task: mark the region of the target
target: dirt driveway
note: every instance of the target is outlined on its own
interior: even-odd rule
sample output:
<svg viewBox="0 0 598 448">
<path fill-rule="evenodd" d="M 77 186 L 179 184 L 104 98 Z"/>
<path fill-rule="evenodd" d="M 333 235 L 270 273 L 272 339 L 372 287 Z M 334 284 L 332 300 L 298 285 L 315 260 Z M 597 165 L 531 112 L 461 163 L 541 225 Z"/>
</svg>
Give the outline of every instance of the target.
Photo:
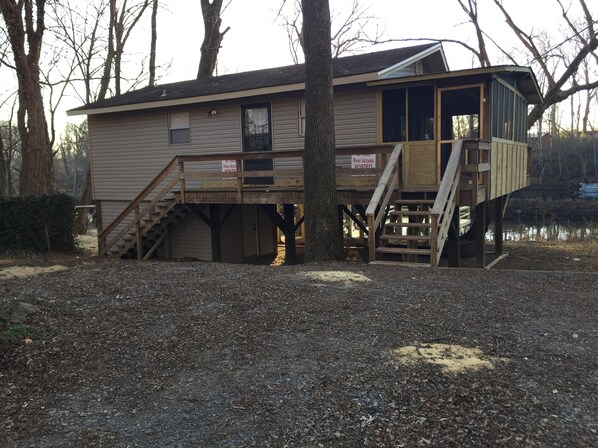
<svg viewBox="0 0 598 448">
<path fill-rule="evenodd" d="M 381 446 L 388 447 L 513 446 L 598 447 L 598 274 L 586 273 L 444 270 L 337 264 L 282 267 L 192 263 L 102 261 L 65 271 L 0 281 L 0 306 L 23 300 L 43 309 L 36 322 L 42 334 L 32 342 L 0 347 L 0 438 L 3 447 L 258 447 Z"/>
</svg>

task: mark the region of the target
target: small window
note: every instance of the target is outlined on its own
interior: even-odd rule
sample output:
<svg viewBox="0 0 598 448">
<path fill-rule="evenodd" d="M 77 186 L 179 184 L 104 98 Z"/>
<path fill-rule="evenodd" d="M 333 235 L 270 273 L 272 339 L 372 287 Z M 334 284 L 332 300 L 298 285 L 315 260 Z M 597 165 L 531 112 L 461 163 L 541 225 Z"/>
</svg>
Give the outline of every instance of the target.
<svg viewBox="0 0 598 448">
<path fill-rule="evenodd" d="M 299 103 L 299 135 L 303 136 L 305 135 L 306 117 L 306 111 L 305 100 L 300 98 Z"/>
<path fill-rule="evenodd" d="M 173 113 L 169 115 L 169 132 L 170 144 L 179 144 L 190 143 L 189 112 L 182 112 L 180 113 Z"/>
</svg>

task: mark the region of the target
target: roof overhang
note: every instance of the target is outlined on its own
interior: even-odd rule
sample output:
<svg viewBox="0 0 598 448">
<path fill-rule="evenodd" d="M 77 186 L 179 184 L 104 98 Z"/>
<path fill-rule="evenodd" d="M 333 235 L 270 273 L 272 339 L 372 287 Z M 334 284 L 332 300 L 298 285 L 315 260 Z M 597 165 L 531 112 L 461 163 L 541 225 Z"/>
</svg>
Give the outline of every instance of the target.
<svg viewBox="0 0 598 448">
<path fill-rule="evenodd" d="M 416 62 L 435 55 L 443 67 L 439 71 L 447 71 L 449 70 L 447 61 L 441 44 L 437 42 L 437 44 L 419 53 L 396 64 L 378 72 L 379 79 L 392 79 L 396 78 L 395 74 L 399 72 L 403 69 Z"/>
<path fill-rule="evenodd" d="M 379 86 L 408 83 L 427 81 L 434 81 L 440 79 L 445 79 L 470 76 L 483 75 L 514 74 L 517 78 L 521 87 L 523 95 L 525 96 L 529 104 L 537 104 L 542 102 L 543 97 L 536 78 L 531 68 L 518 66 L 506 65 L 508 66 L 499 66 L 459 70 L 450 72 L 426 74 L 422 75 L 404 77 L 373 81 L 369 82 L 367 86 Z"/>
<path fill-rule="evenodd" d="M 190 97 L 138 103 L 97 108 L 82 109 L 74 109 L 67 111 L 67 116 L 88 115 L 94 115 L 110 113 L 133 111 L 152 109 L 193 104 L 197 104 L 251 97 L 297 91 L 301 91 L 305 89 L 305 82 L 253 89 Z M 337 86 L 360 83 L 367 83 L 379 79 L 377 72 L 334 78 L 333 85 Z"/>
</svg>

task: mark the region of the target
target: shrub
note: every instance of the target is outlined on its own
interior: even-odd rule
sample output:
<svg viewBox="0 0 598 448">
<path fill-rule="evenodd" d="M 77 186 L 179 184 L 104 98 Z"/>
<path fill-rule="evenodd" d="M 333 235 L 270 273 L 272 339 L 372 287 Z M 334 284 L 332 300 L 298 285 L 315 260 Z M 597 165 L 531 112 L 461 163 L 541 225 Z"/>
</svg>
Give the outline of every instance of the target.
<svg viewBox="0 0 598 448">
<path fill-rule="evenodd" d="M 57 251 L 70 252 L 75 249 L 73 231 L 74 221 L 75 199 L 65 194 L 50 195 L 31 196 L 19 198 L 0 198 L 0 251 Z"/>
</svg>

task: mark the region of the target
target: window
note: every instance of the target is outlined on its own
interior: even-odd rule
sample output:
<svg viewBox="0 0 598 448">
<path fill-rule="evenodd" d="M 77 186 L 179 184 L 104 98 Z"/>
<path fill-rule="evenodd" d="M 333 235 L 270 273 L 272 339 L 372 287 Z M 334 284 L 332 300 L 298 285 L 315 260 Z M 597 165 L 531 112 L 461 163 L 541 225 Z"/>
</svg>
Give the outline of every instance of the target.
<svg viewBox="0 0 598 448">
<path fill-rule="evenodd" d="M 306 119 L 306 112 L 305 99 L 301 99 L 300 98 L 298 106 L 299 110 L 298 116 L 299 114 L 299 135 L 303 136 L 305 135 Z"/>
<path fill-rule="evenodd" d="M 173 113 L 169 115 L 169 136 L 170 144 L 179 144 L 190 143 L 189 112 L 181 112 L 179 113 Z"/>
</svg>

